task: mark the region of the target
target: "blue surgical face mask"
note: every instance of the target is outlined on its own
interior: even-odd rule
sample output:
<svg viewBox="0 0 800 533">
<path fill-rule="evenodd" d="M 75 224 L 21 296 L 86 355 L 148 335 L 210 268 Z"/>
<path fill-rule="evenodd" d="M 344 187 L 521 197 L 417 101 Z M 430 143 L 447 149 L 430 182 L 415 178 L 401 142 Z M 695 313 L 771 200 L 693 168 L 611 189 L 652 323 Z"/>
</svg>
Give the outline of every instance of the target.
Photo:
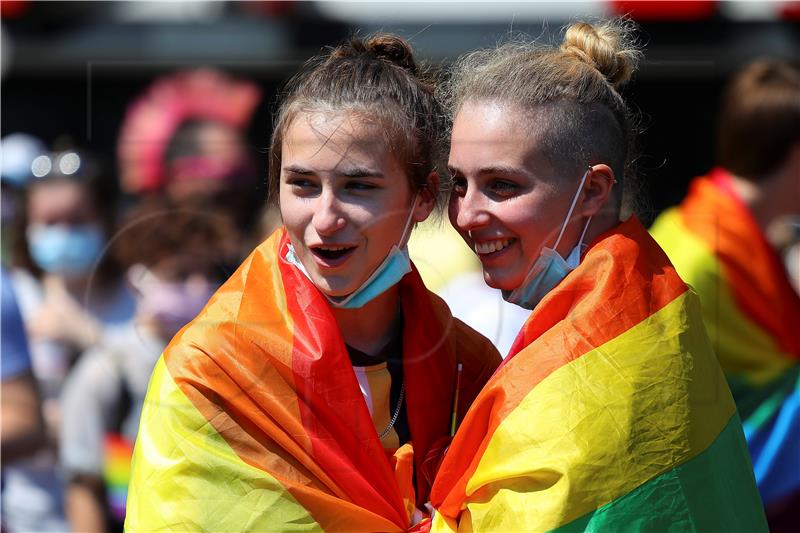
<svg viewBox="0 0 800 533">
<path fill-rule="evenodd" d="M 378 296 L 398 283 L 406 274 L 412 270 L 406 242 L 417 198 L 415 195 L 411 210 L 406 221 L 400 241 L 400 245 L 395 244 L 384 260 L 368 278 L 352 293 L 343 297 L 333 297 L 323 294 L 334 308 L 353 309 L 360 308 Z M 300 270 L 309 280 L 313 281 L 290 243 L 286 255 L 286 259 Z"/>
<path fill-rule="evenodd" d="M 585 235 L 592 217 L 587 220 L 578 243 L 572 250 L 565 260 L 556 250 L 562 238 L 591 168 L 584 173 L 584 174 L 553 248 L 543 247 L 538 258 L 529 271 L 521 285 L 512 291 L 502 291 L 504 299 L 509 302 L 531 310 L 579 264 L 581 255 L 586 246 L 583 242 Z"/>
<path fill-rule="evenodd" d="M 103 231 L 98 224 L 70 225 L 61 224 L 55 225 L 32 224 L 27 229 L 27 235 L 29 250 L 34 261 L 45 272 L 69 276 L 76 276 L 88 273 L 102 253 L 105 243 Z"/>
</svg>

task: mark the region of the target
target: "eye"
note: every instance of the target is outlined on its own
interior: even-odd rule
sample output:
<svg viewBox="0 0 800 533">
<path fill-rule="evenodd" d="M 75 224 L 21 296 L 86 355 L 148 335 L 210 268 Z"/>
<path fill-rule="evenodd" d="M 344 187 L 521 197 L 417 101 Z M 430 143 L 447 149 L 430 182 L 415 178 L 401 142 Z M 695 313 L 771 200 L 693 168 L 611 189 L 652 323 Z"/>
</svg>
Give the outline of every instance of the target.
<svg viewBox="0 0 800 533">
<path fill-rule="evenodd" d="M 466 179 L 459 177 L 454 177 L 452 181 L 452 192 L 457 195 L 462 196 L 466 194 L 467 188 L 467 183 Z"/>
<path fill-rule="evenodd" d="M 362 181 L 348 181 L 345 188 L 351 191 L 362 192 L 373 190 L 378 188 L 378 186 L 370 182 Z"/>
<path fill-rule="evenodd" d="M 310 179 L 305 177 L 298 176 L 296 177 L 289 177 L 285 182 L 292 188 L 295 193 L 309 193 L 315 191 L 317 187 L 316 183 Z"/>
<path fill-rule="evenodd" d="M 501 197 L 511 197 L 517 195 L 520 189 L 519 185 L 511 181 L 504 179 L 495 179 L 490 182 L 488 186 L 489 190 L 494 194 Z"/>
</svg>

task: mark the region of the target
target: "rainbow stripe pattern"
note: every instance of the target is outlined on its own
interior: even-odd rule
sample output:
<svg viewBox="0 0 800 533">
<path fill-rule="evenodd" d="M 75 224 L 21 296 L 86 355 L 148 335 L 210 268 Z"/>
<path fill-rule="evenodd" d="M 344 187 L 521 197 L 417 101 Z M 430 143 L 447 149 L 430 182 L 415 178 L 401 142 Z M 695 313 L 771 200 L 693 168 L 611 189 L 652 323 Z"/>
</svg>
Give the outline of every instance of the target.
<svg viewBox="0 0 800 533">
<path fill-rule="evenodd" d="M 742 418 L 760 492 L 766 505 L 800 492 L 800 334 L 800 298 L 791 286 L 784 268 L 747 207 L 739 199 L 733 188 L 730 175 L 724 169 L 715 169 L 707 176 L 694 181 L 685 202 L 659 216 L 651 231 L 670 257 L 679 273 L 700 295 L 706 326 Z"/>
<path fill-rule="evenodd" d="M 345 347 L 328 304 L 306 277 L 284 259 L 289 237 L 281 229 L 259 246 L 212 298 L 202 312 L 176 336 L 159 359 L 150 382 L 135 448 L 126 522 L 126 531 L 407 531 L 416 507 L 424 502 L 449 435 L 457 363 L 463 363 L 466 385 L 460 390 L 458 412 L 463 413 L 500 362 L 499 356 L 488 341 L 451 317 L 445 304 L 425 288 L 415 269 L 401 281 L 399 289 L 404 317 L 403 346 L 407 414 L 413 440 L 393 453 L 383 450 L 359 387 Z"/>
<path fill-rule="evenodd" d="M 123 436 L 117 433 L 106 433 L 104 440 L 104 457 L 103 474 L 109 511 L 112 517 L 121 523 L 125 519 L 127 491 L 131 473 L 131 459 L 133 451 L 133 443 Z"/>
<path fill-rule="evenodd" d="M 442 464 L 432 490 L 431 500 L 436 510 L 432 531 L 766 531 L 766 523 L 749 461 L 740 420 L 702 324 L 699 303 L 638 220 L 633 217 L 597 239 L 587 251 L 580 265 L 538 304 L 521 331 L 508 357 L 473 403 Z"/>
</svg>

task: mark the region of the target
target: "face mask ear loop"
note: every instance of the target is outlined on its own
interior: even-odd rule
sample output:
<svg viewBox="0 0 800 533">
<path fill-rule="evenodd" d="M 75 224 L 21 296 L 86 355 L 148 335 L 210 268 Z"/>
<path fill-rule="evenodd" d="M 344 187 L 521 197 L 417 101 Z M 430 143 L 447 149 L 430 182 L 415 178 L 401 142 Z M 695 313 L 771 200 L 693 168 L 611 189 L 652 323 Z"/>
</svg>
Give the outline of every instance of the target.
<svg viewBox="0 0 800 533">
<path fill-rule="evenodd" d="M 590 166 L 583 175 L 578 189 L 575 195 L 559 234 L 555 243 L 552 250 L 556 250 L 565 231 L 578 199 L 585 183 L 587 176 L 593 170 Z M 587 224 L 584 229 L 584 235 L 588 226 L 588 220 Z"/>
<path fill-rule="evenodd" d="M 412 206 L 404 226 L 403 233 L 402 231 L 400 242 L 398 248 L 402 249 L 406 246 L 409 239 L 411 235 L 407 235 L 410 226 L 412 221 L 415 208 L 419 193 L 416 193 L 412 202 Z"/>
</svg>

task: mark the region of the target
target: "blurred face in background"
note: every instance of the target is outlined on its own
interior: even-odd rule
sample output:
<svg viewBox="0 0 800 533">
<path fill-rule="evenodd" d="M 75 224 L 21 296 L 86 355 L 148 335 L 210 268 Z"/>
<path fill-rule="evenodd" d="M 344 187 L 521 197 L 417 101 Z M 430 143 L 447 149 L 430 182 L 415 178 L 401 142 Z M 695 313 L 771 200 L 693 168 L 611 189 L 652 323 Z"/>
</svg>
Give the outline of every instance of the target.
<svg viewBox="0 0 800 533">
<path fill-rule="evenodd" d="M 333 113 L 297 113 L 283 135 L 280 181 L 280 209 L 282 218 L 297 254 L 315 285 L 327 295 L 335 297 L 346 296 L 359 288 L 384 260 L 394 245 L 403 246 L 409 237 L 411 224 L 426 219 L 432 209 L 432 203 L 421 200 L 415 201 L 406 173 L 387 145 L 385 129 L 353 112 Z"/>
<path fill-rule="evenodd" d="M 163 258 L 148 267 L 141 264 L 133 265 L 128 271 L 128 280 L 139 295 L 137 306 L 137 323 L 149 328 L 165 341 L 170 340 L 177 332 L 200 312 L 221 283 L 220 278 L 213 265 L 214 258 L 210 258 L 201 248 L 191 254 L 184 250 Z"/>
<path fill-rule="evenodd" d="M 65 179 L 55 179 L 51 181 L 35 182 L 30 188 L 27 201 L 28 220 L 26 230 L 26 235 L 31 256 L 35 263 L 46 272 L 68 276 L 79 276 L 88 272 L 99 259 L 105 243 L 105 233 L 96 208 L 86 187 L 78 182 Z"/>
</svg>

